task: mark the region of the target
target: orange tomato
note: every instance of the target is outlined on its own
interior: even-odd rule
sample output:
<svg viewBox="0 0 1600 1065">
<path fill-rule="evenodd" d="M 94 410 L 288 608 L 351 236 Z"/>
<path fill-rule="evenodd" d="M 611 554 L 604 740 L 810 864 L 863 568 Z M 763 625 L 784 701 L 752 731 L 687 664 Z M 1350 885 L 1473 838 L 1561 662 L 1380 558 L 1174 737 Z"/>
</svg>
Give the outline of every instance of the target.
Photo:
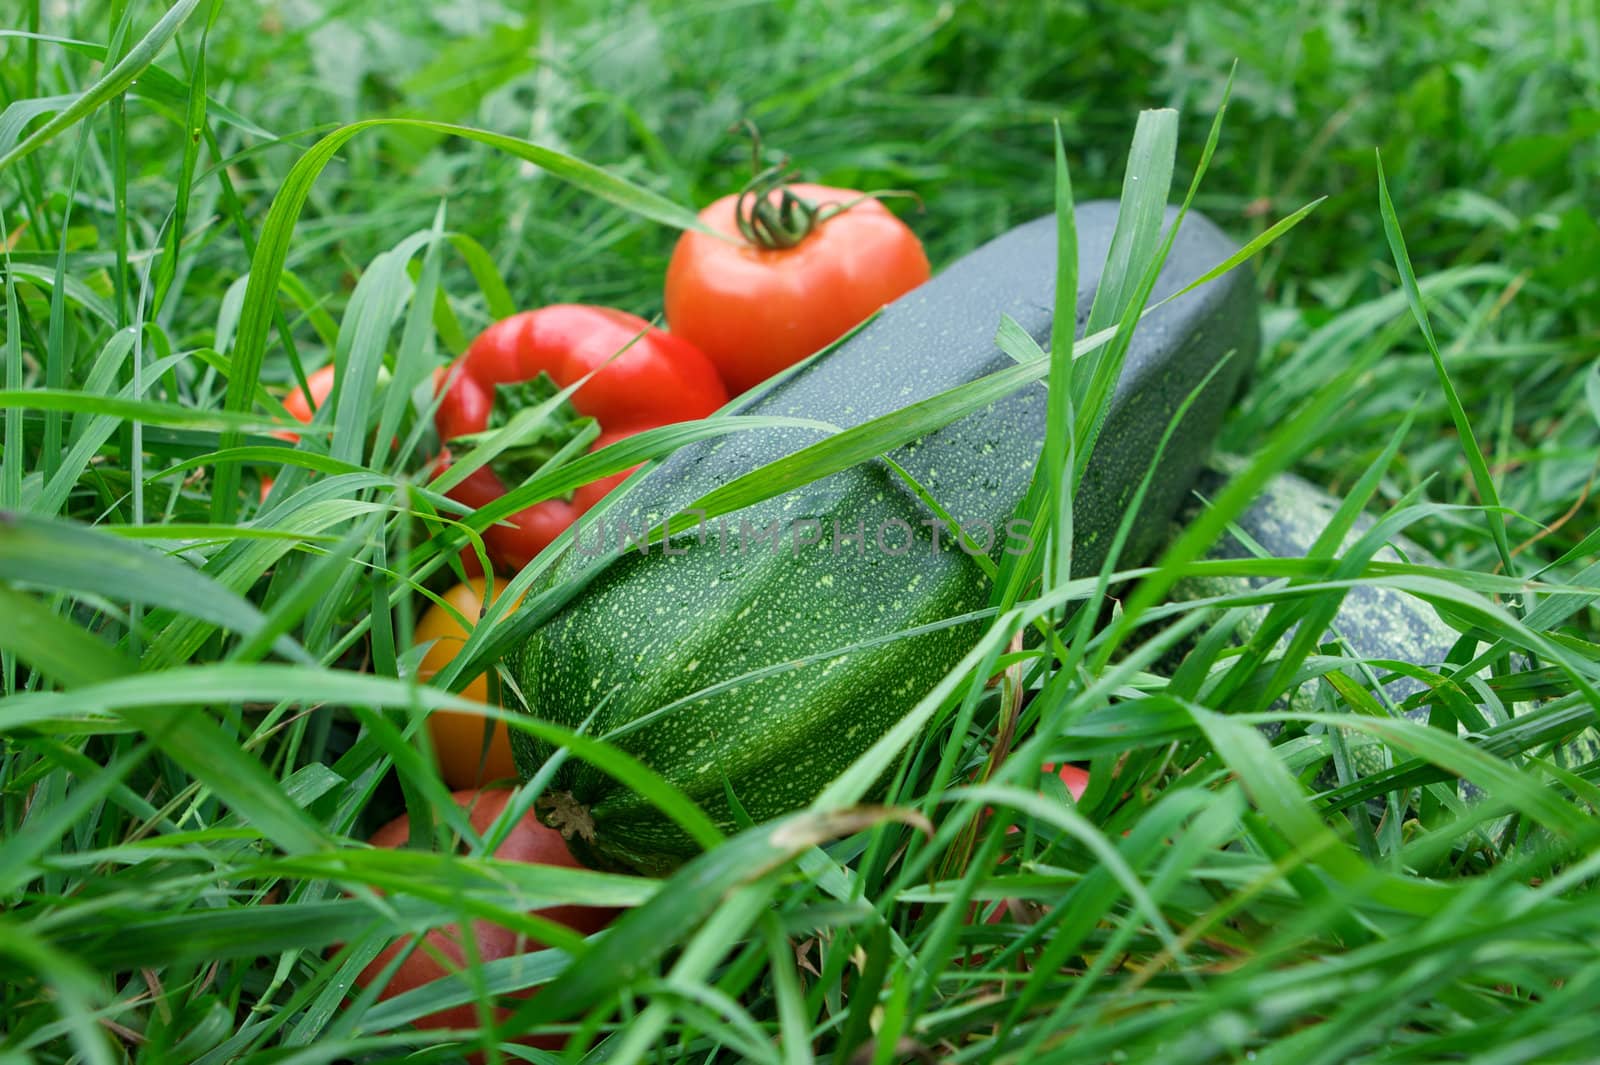
<svg viewBox="0 0 1600 1065">
<path fill-rule="evenodd" d="M 430 983 L 466 965 L 461 926 L 454 924 L 428 931 L 423 942 L 399 967 L 379 995 L 382 1000 Z M 580 869 L 559 832 L 540 824 L 531 812 L 514 827 L 494 853 L 496 859 Z M 543 949 L 542 944 L 486 920 L 473 920 L 470 927 L 479 960 L 486 962 Z M 452 799 L 467 811 L 470 824 L 479 833 L 485 832 L 503 810 L 513 793 L 505 789 L 453 792 Z M 562 905 L 533 912 L 587 936 L 609 924 L 618 911 L 608 908 Z M 477 1004 L 469 1003 L 433 1012 L 412 1022 L 418 1029 L 468 1029 L 480 1026 Z M 369 841 L 374 847 L 393 848 L 404 846 L 409 837 L 409 816 L 401 816 L 378 830 Z M 404 936 L 383 950 L 355 979 L 357 987 L 367 988 L 411 939 Z M 561 1049 L 566 1039 L 558 1034 L 517 1038 L 518 1043 L 544 1049 Z M 511 1010 L 496 1008 L 496 1021 L 503 1019 Z M 515 997 L 529 997 L 531 990 Z"/>
<path fill-rule="evenodd" d="M 711 228 L 735 238 L 733 243 L 690 230 L 681 235 L 669 263 L 663 295 L 669 330 L 694 344 L 713 361 L 731 393 L 742 392 L 833 342 L 889 302 L 929 279 L 931 267 L 919 241 L 909 228 L 876 199 L 864 199 L 835 214 L 828 211 L 859 199 L 855 190 L 800 183 L 761 191 L 774 211 L 795 222 L 793 233 L 749 224 L 755 198 L 750 193 L 725 196 L 706 207 L 698 217 Z M 805 206 L 797 211 L 786 209 L 796 201 Z"/>
<path fill-rule="evenodd" d="M 439 710 L 428 716 L 428 727 L 444 781 L 453 788 L 475 787 L 487 781 L 517 777 L 505 724 L 496 720 L 486 753 L 484 747 L 485 718 L 477 714 Z M 415 627 L 414 642 L 418 645 L 432 641 L 417 668 L 418 679 L 426 683 L 453 660 L 470 634 L 471 626 L 465 626 L 443 606 L 434 604 L 422 616 Z M 480 576 L 447 591 L 442 598 L 470 623 L 475 623 L 485 605 L 486 580 Z M 488 676 L 483 674 L 468 684 L 461 695 L 480 702 L 490 703 Z M 505 585 L 502 581 L 496 583 L 496 599 Z"/>
</svg>

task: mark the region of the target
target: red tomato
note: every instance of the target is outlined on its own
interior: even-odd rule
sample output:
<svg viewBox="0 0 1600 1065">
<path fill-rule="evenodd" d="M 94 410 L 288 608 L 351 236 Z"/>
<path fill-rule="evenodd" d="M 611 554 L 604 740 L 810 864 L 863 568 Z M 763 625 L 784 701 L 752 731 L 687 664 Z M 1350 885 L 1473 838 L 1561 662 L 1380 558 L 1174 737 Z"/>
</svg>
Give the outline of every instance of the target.
<svg viewBox="0 0 1600 1065">
<path fill-rule="evenodd" d="M 569 399 L 576 415 L 593 418 L 601 432 L 589 450 L 596 450 L 648 428 L 708 416 L 727 401 L 727 393 L 711 362 L 689 342 L 655 328 L 643 319 L 615 309 L 578 305 L 555 305 L 514 315 L 486 329 L 440 382 L 449 381 L 434 419 L 444 442 L 485 431 L 494 410 L 498 386 L 533 381 L 543 373 L 559 389 L 595 372 Z M 511 572 L 519 570 L 627 476 L 630 469 L 579 487 L 569 499 L 553 498 L 523 509 L 483 532 L 490 558 Z M 509 486 L 493 464 L 477 469 L 448 495 L 475 509 L 503 496 Z"/>
<path fill-rule="evenodd" d="M 283 405 L 290 415 L 302 423 L 310 423 L 315 412 L 327 398 L 332 390 L 335 380 L 335 367 L 331 362 L 307 375 L 306 384 L 310 391 L 309 397 L 304 389 L 296 387 L 284 398 Z M 280 437 L 291 441 L 297 439 L 296 435 L 279 433 Z"/>
<path fill-rule="evenodd" d="M 1046 763 L 1042 767 L 1045 773 L 1054 772 L 1065 785 L 1069 793 L 1075 801 L 1080 799 L 1088 787 L 1089 779 L 1088 771 L 1070 763 L 1063 763 L 1058 766 Z"/>
<path fill-rule="evenodd" d="M 1088 785 L 1089 776 L 1087 771 L 1071 763 L 1063 763 L 1058 766 L 1046 762 L 1042 767 L 1045 773 L 1055 773 L 1064 784 L 1074 801 L 1080 800 Z M 1016 900 L 1008 899 L 1005 905 L 996 908 L 987 919 L 987 924 L 996 924 L 1013 917 L 1013 912 L 1023 905 Z M 1020 832 L 1019 826 L 1013 825 L 1008 828 L 1008 833 Z M 974 917 L 979 908 L 975 903 L 971 912 Z"/>
<path fill-rule="evenodd" d="M 665 310 L 669 328 L 709 355 L 732 393 L 742 392 L 833 342 L 887 303 L 929 279 L 931 267 L 921 245 L 910 229 L 876 199 L 866 199 L 819 221 L 791 246 L 782 246 L 786 237 L 770 240 L 760 226 L 754 230 L 758 243 L 741 234 L 739 212 L 757 201 L 751 194 L 732 194 L 710 204 L 699 216 L 712 229 L 738 239 L 735 244 L 689 230 L 680 237 L 669 264 L 665 285 Z M 848 204 L 862 195 L 854 190 L 796 183 L 764 194 L 775 208 L 786 194 L 798 197 L 814 208 Z"/>
<path fill-rule="evenodd" d="M 283 400 L 284 407 L 291 416 L 300 422 L 309 424 L 318 408 L 327 398 L 333 387 L 335 378 L 335 367 L 331 362 L 307 375 L 306 384 L 310 391 L 309 398 L 303 388 L 295 387 Z M 262 476 L 260 484 L 260 497 L 264 502 L 274 483 L 273 478 Z M 274 431 L 270 435 L 292 443 L 298 441 L 298 434 L 286 431 Z"/>
<path fill-rule="evenodd" d="M 1088 772 L 1070 763 L 1062 763 L 1059 767 L 1050 763 L 1044 763 L 1041 768 L 1046 774 L 1055 773 L 1067 788 L 1069 794 L 1075 802 L 1081 798 L 1087 788 L 1089 779 Z M 1021 829 L 1015 823 L 1008 828 L 1008 833 L 1016 833 Z M 993 813 L 992 808 L 986 808 L 987 813 Z"/>
<path fill-rule="evenodd" d="M 382 1000 L 430 983 L 466 964 L 459 925 L 450 925 L 427 932 L 424 945 L 419 947 L 402 963 L 379 996 Z M 494 854 L 497 859 L 574 868 L 582 867 L 571 855 L 559 832 L 541 825 L 531 813 L 514 828 Z M 485 962 L 542 949 L 542 944 L 487 921 L 473 920 L 472 931 L 479 958 Z M 481 834 L 499 816 L 513 792 L 507 790 L 457 791 L 451 797 L 468 812 L 469 823 Z M 588 936 L 606 926 L 618 911 L 601 907 L 558 906 L 534 912 Z M 469 1003 L 428 1014 L 412 1023 L 419 1029 L 451 1028 L 462 1029 L 479 1027 L 477 1004 Z M 379 829 L 369 841 L 376 847 L 393 848 L 403 846 L 409 837 L 409 818 L 403 815 Z M 356 986 L 364 988 L 379 976 L 386 965 L 407 945 L 409 937 L 403 937 L 383 950 L 356 978 Z M 519 1043 L 544 1049 L 561 1049 L 566 1039 L 557 1035 L 519 1037 Z M 429 948 L 452 963 L 449 971 L 429 952 Z M 498 1008 L 497 1020 L 510 1013 L 510 1009 Z"/>
<path fill-rule="evenodd" d="M 484 718 L 477 714 L 439 710 L 428 716 L 428 727 L 444 781 L 452 788 L 469 788 L 518 775 L 512 757 L 506 724 L 496 720 L 486 755 L 483 750 Z M 471 632 L 442 605 L 432 605 L 420 618 L 414 630 L 414 643 L 420 645 L 432 641 L 417 668 L 418 679 L 425 683 L 452 661 Z M 486 581 L 480 576 L 450 589 L 441 597 L 470 622 L 475 622 L 485 605 Z M 490 701 L 487 675 L 479 675 L 461 693 L 464 697 L 486 703 Z M 495 598 L 505 588 L 504 580 L 496 583 Z"/>
</svg>

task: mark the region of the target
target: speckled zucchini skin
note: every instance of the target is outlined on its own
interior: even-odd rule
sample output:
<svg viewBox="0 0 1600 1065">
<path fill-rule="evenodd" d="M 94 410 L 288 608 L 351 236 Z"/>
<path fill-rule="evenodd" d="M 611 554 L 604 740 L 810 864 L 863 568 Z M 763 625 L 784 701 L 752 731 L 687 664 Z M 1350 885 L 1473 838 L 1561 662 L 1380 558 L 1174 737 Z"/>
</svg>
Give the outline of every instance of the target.
<svg viewBox="0 0 1600 1065">
<path fill-rule="evenodd" d="M 804 805 L 877 739 L 971 648 L 982 628 L 970 622 L 848 653 L 844 648 L 985 607 L 991 590 L 980 568 L 943 533 L 935 550 L 930 511 L 882 461 L 874 460 L 725 518 L 727 536 L 679 536 L 667 552 L 628 552 L 598 575 L 513 656 L 511 665 L 534 715 L 572 727 L 583 724 L 665 775 L 725 826 L 735 822 L 726 787 L 757 823 Z M 1019 227 L 951 265 L 934 280 L 901 298 L 850 339 L 742 409 L 749 413 L 807 416 L 849 427 L 1011 365 L 992 339 L 1005 313 L 1044 345 L 1051 328 L 1055 261 L 1055 220 L 1046 218 Z M 1177 406 L 1223 355 L 1234 353 L 1180 426 L 1137 522 L 1123 562 L 1134 565 L 1156 545 L 1187 490 L 1258 347 L 1257 313 L 1251 276 L 1239 270 L 1152 314 L 1139 326 L 1075 510 L 1075 570 L 1097 569 L 1125 507 Z M 1046 389 L 1034 384 L 893 454 L 963 526 L 993 526 L 996 558 L 1006 545 L 1005 526 L 1025 492 L 1044 437 Z M 566 812 L 587 811 L 573 845 L 591 864 L 660 871 L 695 852 L 691 840 L 625 785 L 574 759 L 562 765 L 550 788 Z M 681 450 L 640 482 L 602 529 L 583 534 L 596 547 L 619 519 L 640 530 L 721 484 L 819 439 L 806 430 L 741 433 Z M 1230 255 L 1235 246 L 1202 216 L 1188 216 L 1151 302 L 1169 294 Z M 1079 324 L 1085 321 L 1115 224 L 1115 204 L 1093 203 L 1079 207 Z M 821 542 L 799 547 L 792 536 L 752 546 L 739 532 L 815 518 Z M 521 771 L 531 776 L 552 752 L 518 732 L 513 741 Z M 596 561 L 574 550 L 553 567 L 548 580 L 562 582 Z M 691 700 L 706 687 L 792 661 L 791 667 Z"/>
<path fill-rule="evenodd" d="M 1361 584 L 1349 590 L 1331 625 L 1358 659 L 1401 661 L 1437 671 L 1461 634 L 1445 622 L 1430 605 L 1395 589 Z M 1304 479 L 1286 473 L 1275 478 L 1235 525 L 1274 558 L 1304 557 L 1335 515 L 1340 501 Z M 1235 594 L 1271 583 L 1265 578 L 1188 579 L 1175 586 L 1170 597 L 1177 601 Z M 1378 740 L 1354 733 L 1346 733 L 1352 768 L 1361 777 L 1388 767 L 1385 749 Z M 1423 548 L 1402 536 L 1373 555 L 1373 561 L 1438 565 L 1439 561 Z M 1574 765 L 1600 756 L 1600 738 L 1590 729 L 1566 745 L 1560 755 Z M 1424 690 L 1424 683 L 1413 678 L 1395 675 L 1384 683 L 1384 695 L 1397 704 Z M 1208 559 L 1232 559 L 1256 556 L 1231 532 L 1207 552 Z M 1208 468 L 1196 479 L 1196 492 L 1213 499 L 1227 481 L 1227 473 Z M 1263 606 L 1249 612 L 1235 634 L 1241 644 L 1254 637 L 1270 608 Z M 1313 711 L 1316 682 L 1308 682 L 1289 694 L 1285 705 L 1297 710 Z M 1373 526 L 1374 518 L 1362 514 L 1344 541 L 1347 549 Z M 1330 767 L 1318 783 L 1332 787 L 1337 781 Z M 1411 719 L 1426 723 L 1427 708 L 1409 711 Z M 1184 522 L 1198 510 L 1197 504 L 1183 508 L 1179 522 Z"/>
</svg>

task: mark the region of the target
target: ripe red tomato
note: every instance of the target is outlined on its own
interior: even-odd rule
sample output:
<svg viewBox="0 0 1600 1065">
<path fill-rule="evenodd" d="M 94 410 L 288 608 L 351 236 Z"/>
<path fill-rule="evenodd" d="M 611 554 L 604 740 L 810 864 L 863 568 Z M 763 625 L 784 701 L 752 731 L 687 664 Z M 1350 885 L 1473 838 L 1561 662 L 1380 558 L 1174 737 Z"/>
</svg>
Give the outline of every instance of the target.
<svg viewBox="0 0 1600 1065">
<path fill-rule="evenodd" d="M 307 375 L 306 385 L 310 390 L 310 396 L 300 387 L 293 388 L 283 401 L 286 411 L 298 421 L 309 424 L 317 410 L 332 390 L 335 378 L 335 365 L 330 363 Z M 260 480 L 260 498 L 264 502 L 274 483 L 273 478 L 264 476 Z M 298 434 L 286 431 L 274 431 L 270 435 L 292 443 L 298 441 Z"/>
<path fill-rule="evenodd" d="M 306 384 L 310 391 L 309 398 L 304 389 L 295 386 L 284 399 L 283 404 L 290 415 L 302 423 L 310 423 L 315 412 L 327 398 L 333 387 L 335 379 L 335 366 L 330 362 L 307 375 Z M 276 433 L 281 438 L 292 441 L 298 438 L 293 433 Z"/>
<path fill-rule="evenodd" d="M 473 713 L 438 710 L 429 715 L 428 727 L 443 779 L 452 788 L 474 788 L 491 781 L 517 777 L 505 724 L 496 720 L 487 752 L 482 748 L 485 718 Z M 417 678 L 425 683 L 451 662 L 472 632 L 443 606 L 434 604 L 421 616 L 414 630 L 414 643 L 420 645 L 432 641 L 417 668 Z M 486 603 L 486 580 L 478 576 L 445 592 L 442 598 L 471 623 L 476 621 Z M 487 675 L 479 675 L 460 692 L 464 697 L 486 703 L 490 701 Z M 495 599 L 505 587 L 504 579 L 496 583 Z"/>
<path fill-rule="evenodd" d="M 739 214 L 757 201 L 751 194 L 732 194 L 715 201 L 699 214 L 708 227 L 738 239 L 733 244 L 690 230 L 680 237 L 669 264 L 665 286 L 665 312 L 671 332 L 690 341 L 712 359 L 731 393 L 742 392 L 836 340 L 888 302 L 928 280 L 931 268 L 921 245 L 910 229 L 876 199 L 864 199 L 818 222 L 789 247 L 782 236 L 769 243 L 762 226 L 754 229 L 758 243 L 741 233 Z M 814 208 L 852 203 L 862 195 L 854 190 L 809 184 L 795 184 L 763 193 L 774 209 L 781 209 L 783 195 L 793 195 Z"/>
<path fill-rule="evenodd" d="M 1066 787 L 1069 794 L 1075 802 L 1081 798 L 1088 786 L 1089 776 L 1087 771 L 1071 763 L 1063 763 L 1058 766 L 1050 763 L 1044 763 L 1041 768 L 1045 774 L 1054 773 Z M 1007 829 L 1008 833 L 1016 833 L 1021 829 L 1014 824 Z M 988 809 L 987 813 L 993 813 L 992 809 Z"/>
<path fill-rule="evenodd" d="M 1087 788 L 1089 780 L 1089 772 L 1071 763 L 1062 763 L 1058 766 L 1050 763 L 1046 763 L 1041 767 L 1045 773 L 1055 773 L 1066 787 L 1074 802 L 1080 799 Z M 1003 905 L 996 908 L 985 921 L 989 924 L 997 924 L 1013 918 L 1017 913 L 1026 913 L 1026 906 L 1018 900 L 1008 898 Z M 975 916 L 981 907 L 974 903 L 969 912 L 969 917 Z M 1016 824 L 1008 827 L 1008 833 L 1016 833 L 1021 830 Z"/>
<path fill-rule="evenodd" d="M 1046 762 L 1042 767 L 1045 773 L 1055 772 L 1075 801 L 1081 799 L 1088 786 L 1089 780 L 1089 775 L 1088 771 L 1071 763 L 1063 763 L 1057 766 Z"/>
<path fill-rule="evenodd" d="M 460 926 L 450 925 L 427 932 L 424 942 L 401 964 L 379 996 L 383 1000 L 430 983 L 465 965 Z M 531 813 L 514 828 L 493 855 L 498 859 L 580 869 L 559 832 L 543 826 Z M 542 949 L 542 944 L 484 920 L 473 920 L 471 928 L 479 958 L 485 962 Z M 468 812 L 468 821 L 481 834 L 499 816 L 512 794 L 511 790 L 455 791 L 451 797 Z M 559 906 L 534 912 L 588 936 L 606 926 L 618 911 L 597 907 Z M 477 1004 L 469 1003 L 428 1014 L 412 1022 L 419 1029 L 479 1027 Z M 369 841 L 376 847 L 393 848 L 403 846 L 409 837 L 409 818 L 403 815 L 379 829 Z M 356 978 L 356 986 L 366 988 L 410 941 L 404 936 L 379 954 Z M 558 1035 L 530 1035 L 517 1039 L 520 1044 L 546 1049 L 560 1049 L 566 1040 Z M 497 1020 L 510 1013 L 510 1009 L 498 1008 Z M 449 971 L 433 954 L 450 961 Z"/>
</svg>

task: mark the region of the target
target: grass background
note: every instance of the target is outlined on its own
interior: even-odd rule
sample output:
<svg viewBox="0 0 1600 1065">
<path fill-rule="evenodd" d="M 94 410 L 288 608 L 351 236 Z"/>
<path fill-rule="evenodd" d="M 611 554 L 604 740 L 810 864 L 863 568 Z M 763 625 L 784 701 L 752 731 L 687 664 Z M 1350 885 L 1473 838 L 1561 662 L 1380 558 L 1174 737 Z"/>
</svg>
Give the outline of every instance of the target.
<svg viewBox="0 0 1600 1065">
<path fill-rule="evenodd" d="M 401 734 L 442 697 L 401 683 L 411 614 L 449 580 L 409 514 L 430 500 L 395 492 L 429 444 L 412 409 L 352 391 L 319 472 L 282 472 L 275 503 L 255 507 L 255 479 L 272 457 L 215 462 L 216 451 L 258 445 L 275 403 L 234 370 L 253 334 L 269 393 L 334 356 L 413 384 L 507 307 L 584 299 L 654 315 L 674 233 L 492 147 L 410 126 L 357 133 L 318 176 L 292 234 L 268 209 L 318 137 L 343 123 L 382 116 L 467 124 L 563 150 L 689 207 L 736 188 L 749 162 L 731 123 L 750 116 L 816 180 L 917 190 L 926 208 L 909 216 L 937 266 L 1052 205 L 1050 121 L 1060 120 L 1079 199 L 1117 194 L 1136 112 L 1170 104 L 1183 112 L 1176 181 L 1193 174 L 1231 62 L 1240 61 L 1222 138 L 1195 205 L 1243 241 L 1316 196 L 1327 201 L 1256 262 L 1268 344 L 1223 445 L 1299 471 L 1342 496 L 1377 468 L 1373 511 L 1421 497 L 1439 504 L 1407 531 L 1448 563 L 1439 580 L 1474 609 L 1499 673 L 1532 656 L 1538 682 L 1497 709 L 1529 711 L 1500 754 L 1533 753 L 1591 718 L 1597 648 L 1594 475 L 1600 448 L 1600 10 L 1594 2 L 1373 4 L 863 4 L 786 3 L 381 6 L 356 3 L 200 4 L 127 89 L 67 112 L 54 136 L 0 171 L 6 278 L 3 506 L 24 516 L 0 532 L 5 700 L 0 706 L 0 1061 L 325 1061 L 397 1053 L 432 998 L 341 1006 L 348 978 L 395 931 L 567 897 L 642 902 L 654 885 L 404 856 L 397 866 L 352 844 L 399 808 L 443 799 L 426 761 Z M 1477 813 L 1446 802 L 1372 826 L 1318 804 L 1318 730 L 1274 747 L 1151 667 L 1159 636 L 1120 630 L 1089 645 L 1084 675 L 1062 681 L 1059 723 L 1122 713 L 1147 731 L 1089 752 L 1040 727 L 1028 752 L 1092 754 L 1123 783 L 1072 809 L 1007 800 L 1028 834 L 988 833 L 969 862 L 941 859 L 957 841 L 883 825 L 740 885 L 760 835 L 715 850 L 702 873 L 731 892 L 714 914 L 670 881 L 627 929 L 670 955 L 640 973 L 601 951 L 540 999 L 556 1022 L 591 1016 L 622 1060 L 848 1059 L 1018 1060 L 1581 1060 L 1599 990 L 1593 768 L 1482 758 L 1441 715 L 1436 740 L 1386 733 L 1397 763 L 1419 753 L 1490 792 Z M 165 9 L 150 3 L 29 3 L 0 40 L 0 153 L 35 135 L 158 25 Z M 1407 306 L 1378 203 L 1377 148 L 1446 367 L 1504 510 L 1487 514 L 1435 364 Z M 1054 918 L 965 927 L 971 893 L 1048 902 Z M 457 986 L 467 999 L 544 982 L 560 962 L 556 952 Z M 977 766 L 989 750 L 996 710 L 985 703 L 955 736 L 956 766 Z M 285 253 L 286 283 L 251 294 L 243 281 L 260 246 Z M 1498 579 L 1497 513 L 1527 585 Z M 964 823 L 924 776 L 902 797 Z M 952 729 L 947 712 L 920 742 L 930 771 Z M 1348 695 L 1324 689 L 1320 710 L 1349 711 Z M 392 902 L 341 892 L 380 884 Z"/>
</svg>

